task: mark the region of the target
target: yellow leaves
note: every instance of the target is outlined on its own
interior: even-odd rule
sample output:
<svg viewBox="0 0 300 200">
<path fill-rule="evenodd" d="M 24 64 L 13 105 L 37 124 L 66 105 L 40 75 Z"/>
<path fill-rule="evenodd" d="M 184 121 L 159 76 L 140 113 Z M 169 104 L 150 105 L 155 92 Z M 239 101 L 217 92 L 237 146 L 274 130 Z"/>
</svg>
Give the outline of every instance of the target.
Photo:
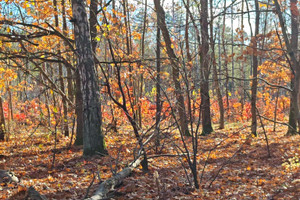
<svg viewBox="0 0 300 200">
<path fill-rule="evenodd" d="M 215 159 L 217 158 L 216 153 L 214 151 L 212 154 L 211 152 L 210 158 Z"/>
<path fill-rule="evenodd" d="M 111 29 L 111 25 L 108 24 L 104 24 L 102 25 L 103 27 L 106 31 L 110 31 Z"/>
<path fill-rule="evenodd" d="M 101 40 L 101 38 L 97 36 L 96 35 L 95 40 L 98 42 L 102 41 Z"/>
<path fill-rule="evenodd" d="M 195 90 L 192 91 L 192 96 L 195 97 L 197 96 L 197 94 Z"/>
<path fill-rule="evenodd" d="M 259 7 L 260 8 L 265 7 L 266 8 L 269 6 L 265 3 L 259 2 L 258 1 Z"/>
<path fill-rule="evenodd" d="M 247 134 L 241 134 L 241 139 L 245 140 L 246 138 L 247 140 Z"/>
<path fill-rule="evenodd" d="M 298 156 L 297 155 L 293 157 L 288 159 L 289 160 L 285 162 L 281 165 L 285 168 L 286 171 L 296 170 L 300 169 L 300 163 L 299 159 L 300 160 Z"/>
<path fill-rule="evenodd" d="M 170 74 L 168 72 L 164 71 L 159 73 L 161 74 L 159 75 L 162 75 L 168 77 L 169 77 Z"/>
</svg>

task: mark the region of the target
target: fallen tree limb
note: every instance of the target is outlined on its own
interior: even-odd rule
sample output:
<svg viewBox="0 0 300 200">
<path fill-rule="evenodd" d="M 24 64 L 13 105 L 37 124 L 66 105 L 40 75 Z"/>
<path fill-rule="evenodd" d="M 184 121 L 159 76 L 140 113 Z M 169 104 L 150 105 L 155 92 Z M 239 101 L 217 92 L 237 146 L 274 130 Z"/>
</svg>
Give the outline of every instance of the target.
<svg viewBox="0 0 300 200">
<path fill-rule="evenodd" d="M 142 160 L 141 155 L 138 159 L 133 162 L 127 167 L 125 168 L 114 176 L 101 183 L 99 187 L 95 193 L 92 197 L 85 199 L 88 200 L 100 200 L 106 198 L 109 191 L 114 190 L 115 187 L 120 184 L 123 180 L 125 178 L 130 175 L 134 168 L 135 168 L 140 165 L 140 164 Z"/>
</svg>

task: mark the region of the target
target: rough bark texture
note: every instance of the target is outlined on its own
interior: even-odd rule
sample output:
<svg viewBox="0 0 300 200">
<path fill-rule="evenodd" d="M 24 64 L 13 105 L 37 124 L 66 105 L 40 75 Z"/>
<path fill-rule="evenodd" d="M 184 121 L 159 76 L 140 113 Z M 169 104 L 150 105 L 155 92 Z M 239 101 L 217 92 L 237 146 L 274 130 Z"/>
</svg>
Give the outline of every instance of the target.
<svg viewBox="0 0 300 200">
<path fill-rule="evenodd" d="M 76 122 L 76 137 L 75 142 L 74 144 L 78 146 L 81 145 L 83 145 L 83 103 L 81 90 L 80 83 L 80 78 L 78 70 L 77 70 L 75 74 L 76 76 L 76 83 L 75 102 L 76 107 L 75 108 L 75 112 L 77 117 Z"/>
<path fill-rule="evenodd" d="M 99 153 L 105 154 L 106 152 L 104 142 L 104 138 L 101 131 L 101 110 L 99 88 L 95 67 L 90 34 L 89 24 L 87 18 L 87 14 L 85 8 L 85 1 L 79 0 L 72 0 L 72 7 L 74 24 L 74 28 L 76 49 L 76 53 L 78 57 L 78 68 L 80 80 L 82 96 L 83 116 L 83 145 L 84 155 L 93 155 Z"/>
<path fill-rule="evenodd" d="M 298 22 L 299 16 L 299 11 L 297 5 L 297 0 L 291 0 L 290 2 L 291 18 L 292 23 L 291 42 L 291 48 L 292 54 L 294 54 L 295 60 L 292 64 L 292 69 L 293 69 L 295 73 L 294 77 L 292 77 L 292 81 L 294 81 L 293 85 L 291 87 L 293 90 L 291 94 L 291 99 L 290 110 L 289 121 L 290 125 L 293 124 L 293 130 L 289 127 L 288 134 L 292 135 L 297 133 L 297 123 L 298 121 L 299 132 L 300 130 L 300 126 L 299 105 L 299 88 L 300 80 L 299 82 L 300 74 L 300 69 L 297 52 L 298 48 L 298 44 L 299 26 Z"/>
<path fill-rule="evenodd" d="M 201 101 L 202 123 L 203 127 L 202 130 L 202 134 L 207 135 L 205 134 L 209 134 L 213 131 L 211 123 L 210 108 L 209 86 L 209 57 L 210 57 L 208 52 L 209 50 L 208 20 L 207 22 L 208 15 L 208 0 L 201 0 L 201 21 L 200 19 L 201 27 L 201 38 L 202 42 L 201 57 L 201 81 L 200 85 Z"/>
<path fill-rule="evenodd" d="M 2 97 L 0 97 L 0 141 L 4 141 L 5 137 L 5 121 L 2 102 Z"/>
<path fill-rule="evenodd" d="M 86 199 L 89 200 L 99 200 L 104 199 L 107 197 L 107 193 L 112 190 L 117 186 L 122 183 L 123 179 L 130 175 L 134 168 L 135 168 L 140 165 L 141 161 L 141 159 L 137 159 L 137 160 L 130 165 L 130 166 L 125 168 L 114 176 L 107 180 L 101 183 L 97 190 L 93 196 L 89 198 Z"/>
<path fill-rule="evenodd" d="M 63 111 L 62 124 L 62 132 L 63 132 L 65 136 L 69 136 L 68 119 L 68 112 L 67 105 L 66 96 L 62 96 Z M 63 77 L 63 67 L 62 63 L 59 63 L 59 77 L 60 87 L 61 91 L 65 94 L 65 89 Z M 57 1 L 55 0 L 53 0 L 54 9 L 55 13 L 54 17 L 55 19 L 55 27 L 59 28 L 59 21 L 57 13 Z M 61 51 L 60 50 L 61 46 L 59 44 L 58 47 L 58 54 L 61 55 Z"/>
<path fill-rule="evenodd" d="M 224 129 L 224 108 L 222 96 L 221 92 L 220 87 L 217 70 L 215 55 L 215 44 L 213 36 L 213 19 L 212 17 L 210 24 L 210 40 L 211 50 L 212 59 L 211 57 L 213 69 L 213 74 L 214 86 L 216 91 L 218 103 L 220 116 L 219 123 L 219 129 Z M 210 0 L 210 16 L 213 16 L 213 0 Z"/>
<path fill-rule="evenodd" d="M 298 44 L 299 26 L 298 22 L 299 16 L 299 11 L 297 5 L 297 0 L 290 0 L 291 19 L 292 27 L 291 37 L 291 41 L 288 39 L 286 26 L 283 17 L 281 9 L 278 0 L 274 0 L 276 11 L 278 15 L 283 36 L 289 57 L 291 58 L 291 69 L 293 73 L 291 79 L 291 90 L 292 88 L 291 94 L 289 120 L 289 128 L 287 134 L 292 135 L 297 133 L 297 118 L 298 120 L 298 126 L 300 126 L 300 120 L 298 103 L 299 101 L 298 97 L 299 93 L 300 75 L 300 67 L 297 54 Z"/>
<path fill-rule="evenodd" d="M 95 38 L 97 35 L 97 27 L 96 29 L 97 23 L 97 10 L 98 0 L 92 0 L 90 4 L 90 20 L 89 18 L 90 25 L 90 29 L 92 45 L 92 49 L 93 53 L 95 53 L 97 45 L 97 42 Z"/>
<path fill-rule="evenodd" d="M 258 63 L 257 50 L 257 37 L 259 33 L 259 15 L 260 15 L 258 2 L 259 1 L 255 0 L 256 17 L 255 24 L 255 35 L 252 42 L 253 48 L 252 64 L 253 72 L 253 80 L 251 90 L 251 108 L 252 118 L 251 131 L 253 135 L 257 136 L 257 130 L 256 107 L 257 89 L 257 83 L 258 85 L 257 76 Z"/>
<path fill-rule="evenodd" d="M 170 59 L 172 67 L 172 75 L 173 81 L 175 85 L 175 93 L 177 102 L 178 102 L 177 107 L 180 119 L 179 120 L 181 131 L 186 135 L 190 135 L 188 128 L 188 124 L 187 117 L 185 109 L 184 98 L 182 92 L 182 90 L 179 79 L 179 67 L 177 62 L 176 61 L 178 60 L 177 56 L 176 56 L 171 44 L 172 44 L 168 29 L 167 28 L 165 20 L 165 14 L 164 10 L 160 4 L 159 0 L 154 0 L 155 7 L 157 14 L 158 22 L 158 26 L 160 27 L 166 46 L 167 53 Z"/>
<path fill-rule="evenodd" d="M 160 74 L 161 69 L 160 64 L 161 66 L 160 55 L 160 41 L 161 43 L 160 36 L 160 29 L 161 28 L 157 27 L 156 40 L 156 73 L 157 71 L 156 80 L 156 125 L 156 129 L 155 129 L 157 133 L 156 138 L 156 153 L 158 150 L 158 146 L 160 146 L 160 123 L 161 117 L 160 119 L 161 111 L 161 95 L 160 86 L 161 81 Z M 158 20 L 157 18 L 157 22 L 158 24 Z"/>
</svg>

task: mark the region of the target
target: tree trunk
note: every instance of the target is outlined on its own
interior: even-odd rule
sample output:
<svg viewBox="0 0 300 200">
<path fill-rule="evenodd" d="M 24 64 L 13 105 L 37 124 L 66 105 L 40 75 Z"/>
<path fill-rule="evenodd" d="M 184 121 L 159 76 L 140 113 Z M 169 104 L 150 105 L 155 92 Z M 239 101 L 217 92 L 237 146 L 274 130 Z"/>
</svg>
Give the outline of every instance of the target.
<svg viewBox="0 0 300 200">
<path fill-rule="evenodd" d="M 282 14 L 278 0 L 274 0 L 276 11 L 278 15 L 282 31 L 288 54 L 291 59 L 291 71 L 293 72 L 291 80 L 291 90 L 292 88 L 291 94 L 290 101 L 289 126 L 287 135 L 292 135 L 297 134 L 297 120 L 300 127 L 299 109 L 298 104 L 299 85 L 300 71 L 300 67 L 297 54 L 298 44 L 299 26 L 298 22 L 299 16 L 299 11 L 297 5 L 297 0 L 290 0 L 291 20 L 292 27 L 291 36 L 291 41 L 289 40 L 287 35 L 287 31 Z"/>
<path fill-rule="evenodd" d="M 257 49 L 258 45 L 257 44 L 257 37 L 259 33 L 259 17 L 260 13 L 259 9 L 258 0 L 255 0 L 256 17 L 255 24 L 255 34 L 252 42 L 253 52 L 252 58 L 253 62 L 252 63 L 253 75 L 253 79 L 251 89 L 251 110 L 252 118 L 251 129 L 251 133 L 255 136 L 257 136 L 257 124 L 256 107 L 257 89 L 257 85 L 258 83 L 257 78 L 258 60 L 257 53 L 258 55 Z"/>
<path fill-rule="evenodd" d="M 4 141 L 5 137 L 5 121 L 3 107 L 2 101 L 2 97 L 0 97 L 0 141 Z"/>
<path fill-rule="evenodd" d="M 202 129 L 202 134 L 205 135 L 209 134 L 213 131 L 211 123 L 210 108 L 209 86 L 209 57 L 210 57 L 208 52 L 209 50 L 209 43 L 208 24 L 208 20 L 207 22 L 208 14 L 208 0 L 201 0 L 201 18 L 200 22 L 201 26 L 201 38 L 202 42 L 201 57 L 201 81 L 200 85 L 201 101 L 202 123 L 203 128 Z"/>
<path fill-rule="evenodd" d="M 192 92 L 193 94 L 194 88 L 192 89 L 191 90 L 188 82 L 188 78 L 192 77 L 190 72 L 192 69 L 192 57 L 190 52 L 189 37 L 189 13 L 187 8 L 191 7 L 190 6 L 190 4 L 189 0 L 187 0 L 186 5 L 186 16 L 185 35 L 186 53 L 187 60 L 187 64 L 184 66 L 183 66 L 185 78 L 186 80 L 186 94 L 188 101 L 188 107 L 187 105 L 188 110 L 189 122 L 191 126 L 191 133 L 192 131 L 192 126 L 194 119 L 192 108 L 191 96 Z"/>
<path fill-rule="evenodd" d="M 214 85 L 217 95 L 217 97 L 219 108 L 220 117 L 219 122 L 219 129 L 224 129 L 224 107 L 221 92 L 220 87 L 217 70 L 215 55 L 215 44 L 213 36 L 214 35 L 213 32 L 213 8 L 212 3 L 213 5 L 213 0 L 210 0 L 210 14 L 212 19 L 210 25 L 210 40 L 212 52 L 211 51 L 212 58 L 211 58 L 213 69 L 213 75 Z"/>
<path fill-rule="evenodd" d="M 101 113 L 100 94 L 97 75 L 96 72 L 93 54 L 89 25 L 85 8 L 85 1 L 79 0 L 72 0 L 72 6 L 74 26 L 75 42 L 77 51 L 76 51 L 78 58 L 78 68 L 80 80 L 80 89 L 82 93 L 83 121 L 83 151 L 84 155 L 93 155 L 98 153 L 102 154 L 106 154 L 107 152 L 105 148 L 104 139 L 101 129 L 102 120 Z"/>
<path fill-rule="evenodd" d="M 69 136 L 68 119 L 68 112 L 66 98 L 65 96 L 62 96 L 63 111 L 62 124 L 62 132 L 63 132 L 65 136 Z M 63 93 L 65 93 L 65 89 L 63 77 L 63 67 L 62 63 L 59 63 L 59 76 L 60 88 Z M 57 11 L 57 1 L 55 0 L 53 0 L 54 9 L 55 13 L 54 16 L 55 20 L 55 24 L 56 28 L 59 28 L 59 23 Z M 58 48 L 58 54 L 61 55 L 60 47 L 61 48 L 60 44 L 59 43 Z"/>
<path fill-rule="evenodd" d="M 299 98 L 300 70 L 299 61 L 297 60 L 298 56 L 297 49 L 298 51 L 298 44 L 299 26 L 298 22 L 299 16 L 299 11 L 297 5 L 297 0 L 291 0 L 290 2 L 291 20 L 292 24 L 291 41 L 290 43 L 291 49 L 295 57 L 295 61 L 292 62 L 292 69 L 294 70 L 295 74 L 292 78 L 293 84 L 291 84 L 292 91 L 291 94 L 291 102 L 290 107 L 289 124 L 293 126 L 293 130 L 289 127 L 288 133 L 289 135 L 293 135 L 297 133 L 297 124 L 298 122 L 299 132 L 300 130 L 300 126 L 299 105 Z"/>
<path fill-rule="evenodd" d="M 225 43 L 225 34 L 226 22 L 225 24 L 226 15 L 224 15 L 223 18 L 222 36 L 222 44 L 224 57 L 225 61 L 224 60 L 225 76 L 225 87 L 226 101 L 227 107 L 226 105 L 227 120 L 229 120 L 229 110 L 230 112 L 229 103 L 229 90 L 228 92 L 229 84 L 229 80 L 228 63 L 228 58 Z M 224 0 L 224 12 L 226 12 L 226 0 Z"/>
<path fill-rule="evenodd" d="M 80 83 L 80 78 L 78 70 L 76 70 L 75 75 L 76 75 L 76 79 L 75 98 L 75 113 L 77 117 L 76 122 L 76 136 L 75 143 L 74 143 L 76 146 L 83 145 L 83 102 Z"/>
<path fill-rule="evenodd" d="M 188 128 L 188 124 L 187 117 L 185 109 L 184 98 L 182 92 L 182 90 L 179 79 L 179 67 L 177 61 L 176 63 L 177 57 L 174 51 L 171 46 L 172 46 L 171 40 L 168 29 L 167 28 L 165 20 L 165 14 L 164 10 L 160 4 L 159 0 L 154 0 L 155 7 L 157 14 L 158 21 L 158 25 L 160 28 L 164 39 L 166 44 L 166 48 L 168 56 L 169 56 L 172 67 L 172 75 L 173 81 L 175 85 L 175 93 L 176 99 L 178 103 L 177 109 L 179 114 L 179 120 L 181 132 L 186 135 L 190 136 L 190 134 Z"/>
<path fill-rule="evenodd" d="M 97 12 L 98 0 L 92 0 L 90 3 L 90 20 L 89 18 L 90 28 L 91 37 L 92 47 L 93 55 L 95 56 L 96 49 L 97 45 L 97 42 L 95 38 L 97 35 Z"/>
<path fill-rule="evenodd" d="M 160 76 L 160 63 L 161 65 L 160 56 L 160 41 L 161 43 L 160 34 L 160 30 L 159 26 L 157 26 L 156 41 L 156 74 L 157 72 L 156 79 L 156 123 L 155 127 L 156 135 L 156 143 L 155 141 L 156 147 L 156 153 L 158 150 L 159 145 L 160 147 L 160 127 L 161 109 L 161 95 L 160 86 L 161 88 L 160 81 L 161 83 Z M 159 19 L 157 17 L 157 25 Z"/>
<path fill-rule="evenodd" d="M 67 82 L 68 96 L 69 100 L 73 103 L 74 102 L 73 85 L 73 77 L 72 72 L 70 67 L 67 67 Z M 65 0 L 62 0 L 61 2 L 62 8 L 62 12 L 63 28 L 63 32 L 66 37 L 68 36 L 67 31 L 68 31 L 66 17 L 65 4 Z M 68 54 L 68 59 L 72 60 L 71 59 L 70 56 Z M 72 107 L 72 106 L 71 102 L 69 106 Z M 67 47 L 67 44 L 66 45 Z"/>
</svg>

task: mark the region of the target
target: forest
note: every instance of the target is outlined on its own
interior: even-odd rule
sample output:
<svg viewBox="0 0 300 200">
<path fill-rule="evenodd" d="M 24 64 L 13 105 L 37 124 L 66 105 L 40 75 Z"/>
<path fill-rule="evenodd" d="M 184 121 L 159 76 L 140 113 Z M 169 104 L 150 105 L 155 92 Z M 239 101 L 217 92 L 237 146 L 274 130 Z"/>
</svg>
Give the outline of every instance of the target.
<svg viewBox="0 0 300 200">
<path fill-rule="evenodd" d="M 97 200 L 104 199 L 157 199 L 161 200 L 174 199 L 274 199 L 300 200 L 300 88 L 299 15 L 300 1 L 293 0 L 0 0 L 0 199 L 18 200 L 83 199 Z"/>
</svg>

